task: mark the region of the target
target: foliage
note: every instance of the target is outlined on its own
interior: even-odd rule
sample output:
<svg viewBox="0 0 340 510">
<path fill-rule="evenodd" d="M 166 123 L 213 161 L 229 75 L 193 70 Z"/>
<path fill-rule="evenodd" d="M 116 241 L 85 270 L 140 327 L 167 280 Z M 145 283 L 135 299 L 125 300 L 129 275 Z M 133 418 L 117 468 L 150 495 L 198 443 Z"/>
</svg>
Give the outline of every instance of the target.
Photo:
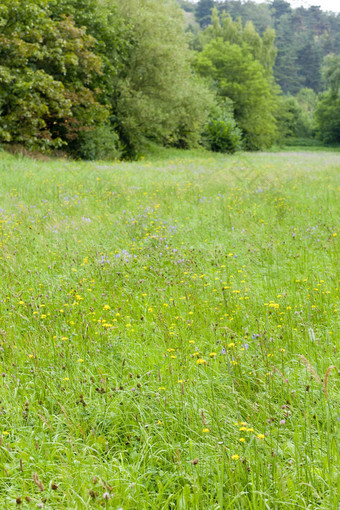
<svg viewBox="0 0 340 510">
<path fill-rule="evenodd" d="M 104 122 L 108 115 L 108 111 L 98 103 L 95 92 L 91 88 L 91 82 L 94 76 L 101 73 L 101 59 L 93 53 L 94 39 L 87 34 L 85 29 L 77 28 L 70 17 L 65 17 L 55 22 L 49 15 L 47 0 L 3 0 L 0 12 L 0 44 L 1 64 L 0 73 L 1 107 L 0 130 L 2 140 L 8 142 L 18 142 L 34 148 L 39 147 L 58 146 L 70 139 L 76 138 L 83 129 L 90 129 L 93 125 Z"/>
<path fill-rule="evenodd" d="M 106 124 L 118 132 L 126 156 L 136 155 L 148 138 L 159 143 L 188 147 L 198 144 L 212 96 L 201 82 L 194 77 L 191 68 L 191 54 L 187 44 L 181 10 L 170 0 L 165 0 L 160 3 L 153 0 L 129 0 L 123 3 L 101 2 L 94 0 L 27 0 L 5 1 L 1 11 L 3 28 L 1 32 L 3 57 L 1 70 L 2 90 L 0 107 L 1 115 L 0 133 L 3 141 L 21 142 L 28 146 L 43 148 L 64 145 L 72 155 L 88 157 L 92 154 L 102 154 L 99 132 L 107 133 Z M 115 154 L 116 141 L 113 134 L 113 148 Z M 99 142 L 97 149 L 92 146 Z"/>
<path fill-rule="evenodd" d="M 316 107 L 315 116 L 316 127 L 318 138 L 327 144 L 340 144 L 340 97 L 331 91 L 328 91 L 322 95 Z"/>
<path fill-rule="evenodd" d="M 287 148 L 291 148 L 293 147 L 299 150 L 303 147 L 304 149 L 310 151 L 319 150 L 323 151 L 330 150 L 330 148 L 325 146 L 325 144 L 319 140 L 315 138 L 301 138 L 289 137 L 284 140 L 284 146 Z M 332 146 L 331 150 L 336 150 L 336 148 Z"/>
<path fill-rule="evenodd" d="M 112 106 L 116 92 L 116 87 L 117 75 L 126 63 L 128 56 L 129 49 L 133 39 L 132 29 L 130 24 L 120 18 L 114 3 L 109 1 L 89 0 L 49 0 L 49 8 L 51 13 L 52 19 L 61 20 L 65 16 L 71 16 L 78 28 L 86 26 L 86 32 L 93 37 L 93 46 L 95 54 L 99 56 L 101 60 L 101 73 L 97 73 L 92 80 L 93 87 L 100 91 L 100 99 L 101 103 Z"/>
<path fill-rule="evenodd" d="M 213 15 L 214 23 L 212 27 L 208 27 L 202 36 L 203 50 L 197 55 L 196 68 L 201 75 L 209 77 L 213 87 L 220 98 L 229 98 L 233 102 L 235 119 L 244 134 L 246 148 L 254 150 L 269 147 L 276 136 L 276 122 L 274 114 L 276 107 L 276 93 L 271 74 L 271 68 L 273 61 L 273 54 L 272 43 L 266 45 L 250 24 L 244 27 L 240 22 L 233 22 L 229 16 L 224 16 L 221 25 L 215 11 Z"/>
<path fill-rule="evenodd" d="M 267 28 L 261 37 L 257 32 L 252 22 L 248 21 L 244 25 L 241 19 L 233 21 L 230 15 L 223 12 L 221 16 L 218 14 L 218 10 L 215 7 L 212 12 L 212 25 L 206 28 L 200 35 L 201 46 L 204 47 L 209 42 L 220 37 L 223 41 L 240 46 L 246 46 L 253 58 L 261 63 L 268 76 L 272 75 L 277 52 L 275 45 L 275 32 L 272 28 Z"/>
<path fill-rule="evenodd" d="M 113 106 L 114 118 L 122 142 L 128 154 L 135 154 L 140 152 L 146 141 L 151 140 L 162 144 L 189 147 L 197 144 L 207 115 L 207 110 L 211 100 L 209 92 L 193 75 L 191 67 L 191 55 L 185 35 L 182 11 L 170 0 L 127 0 L 116 5 L 120 17 L 132 27 L 134 37 L 126 64 L 120 71 L 116 85 L 117 91 Z"/>
<path fill-rule="evenodd" d="M 109 125 L 101 125 L 93 129 L 82 132 L 75 143 L 70 142 L 69 144 L 71 152 L 75 157 L 86 160 L 111 160 L 120 159 L 122 152 L 118 135 Z"/>
<path fill-rule="evenodd" d="M 315 121 L 318 138 L 327 144 L 340 144 L 340 57 L 333 54 L 331 54 L 325 59 L 322 71 L 325 83 L 329 87 L 328 91 L 321 95 L 315 111 Z"/>
<path fill-rule="evenodd" d="M 315 127 L 314 124 L 314 114 L 317 102 L 317 97 L 314 90 L 305 88 L 300 90 L 297 96 L 281 96 L 277 113 L 278 128 L 281 142 L 287 141 L 287 138 L 293 138 L 307 140 L 311 140 L 314 136 Z"/>
<path fill-rule="evenodd" d="M 263 2 L 258 4 L 253 1 L 249 1 L 233 0 L 234 1 L 216 2 L 215 5 L 218 9 L 220 13 L 229 13 L 233 20 L 242 19 L 244 23 L 251 21 L 254 25 L 257 31 L 261 34 L 269 27 L 273 27 L 272 18 L 269 5 Z"/>
<path fill-rule="evenodd" d="M 215 107 L 212 111 L 204 131 L 204 135 L 206 144 L 209 149 L 215 152 L 228 153 L 233 153 L 242 148 L 242 132 L 237 126 L 233 114 L 232 102 L 226 100 L 220 105 Z"/>
<path fill-rule="evenodd" d="M 335 36 L 339 27 L 340 16 L 322 13 L 318 7 L 293 9 L 285 0 L 273 0 L 271 4 L 257 5 L 250 1 L 218 2 L 211 0 L 201 0 L 196 4 L 182 0 L 4 0 L 0 4 L 0 143 L 5 144 L 21 144 L 27 148 L 45 150 L 61 147 L 74 157 L 103 157 L 107 154 L 117 155 L 121 150 L 127 158 L 138 157 L 149 142 L 173 147 L 190 148 L 207 142 L 207 120 L 211 111 L 222 101 L 231 99 L 233 106 L 233 114 L 210 116 L 209 125 L 215 136 L 234 131 L 233 117 L 242 133 L 246 150 L 266 148 L 283 136 L 311 137 L 314 132 L 315 96 L 307 95 L 300 103 L 299 90 L 303 87 L 318 91 L 327 86 L 332 96 L 324 95 L 321 99 L 318 122 L 319 133 L 328 131 L 320 128 L 333 106 L 337 112 L 335 96 L 339 90 L 339 67 L 340 39 Z M 284 90 L 297 97 L 281 98 L 276 79 Z M 194 11 L 201 26 L 192 26 Z M 305 109 L 309 99 L 314 105 Z"/>
<path fill-rule="evenodd" d="M 329 54 L 324 60 L 322 72 L 324 81 L 330 89 L 334 95 L 340 96 L 340 55 Z"/>
<path fill-rule="evenodd" d="M 325 56 L 331 53 L 340 55 L 340 15 L 329 12 L 323 12 L 318 6 L 292 8 L 289 2 L 282 0 L 274 0 L 269 3 L 257 3 L 250 1 L 232 0 L 234 1 L 213 1 L 210 9 L 215 6 L 221 13 L 229 13 L 234 21 L 242 17 L 243 23 L 251 20 L 259 33 L 263 34 L 267 28 L 274 28 L 276 32 L 276 44 L 278 51 L 274 69 L 275 77 L 283 91 L 292 95 L 296 95 L 300 88 L 305 87 L 310 88 L 319 93 L 322 89 L 321 65 Z"/>
<path fill-rule="evenodd" d="M 206 126 L 206 135 L 209 149 L 215 152 L 228 153 L 233 153 L 242 148 L 241 137 L 242 139 L 241 131 L 237 128 L 236 123 L 232 116 L 228 118 L 223 118 L 211 119 Z"/>
<path fill-rule="evenodd" d="M 298 118 L 300 112 L 296 101 L 294 97 L 281 95 L 278 98 L 276 115 L 278 135 L 276 140 L 279 145 L 284 145 L 289 138 L 293 137 L 295 132 L 296 118 Z"/>
<path fill-rule="evenodd" d="M 197 4 L 196 3 L 195 15 L 197 20 L 202 28 L 204 28 L 210 24 L 211 18 L 212 9 L 214 8 L 214 1 L 212 0 L 199 0 Z"/>
<path fill-rule="evenodd" d="M 195 12 L 195 5 L 189 0 L 177 0 L 180 6 L 184 11 L 192 13 Z"/>
</svg>

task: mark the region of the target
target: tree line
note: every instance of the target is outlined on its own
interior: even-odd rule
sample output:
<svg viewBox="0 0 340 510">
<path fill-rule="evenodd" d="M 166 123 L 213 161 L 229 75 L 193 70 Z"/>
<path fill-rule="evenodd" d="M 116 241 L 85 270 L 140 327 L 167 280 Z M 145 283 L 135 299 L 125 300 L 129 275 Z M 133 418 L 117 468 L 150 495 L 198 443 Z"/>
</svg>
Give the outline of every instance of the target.
<svg viewBox="0 0 340 510">
<path fill-rule="evenodd" d="M 280 82 L 276 68 L 280 53 L 277 27 L 270 24 L 261 27 L 253 20 L 238 17 L 212 2 L 202 0 L 196 6 L 184 1 L 164 0 L 21 0 L 0 0 L 0 143 L 3 148 L 18 144 L 32 150 L 49 151 L 61 150 L 77 158 L 90 159 L 137 158 L 151 141 L 164 146 L 187 148 L 202 145 L 214 151 L 231 152 L 241 148 L 256 150 L 266 148 L 300 131 L 332 143 L 340 141 L 340 128 L 339 71 L 339 57 L 330 50 L 323 62 L 321 82 L 326 86 L 303 88 L 290 97 Z M 197 18 L 198 23 L 188 24 L 183 9 Z M 315 95 L 323 90 L 321 97 Z"/>
<path fill-rule="evenodd" d="M 275 43 L 278 52 L 274 68 L 274 74 L 277 81 L 284 93 L 297 94 L 302 87 L 312 88 L 317 93 L 322 91 L 324 87 L 321 70 L 323 59 L 330 53 L 340 54 L 340 15 L 329 12 L 324 12 L 317 6 L 292 8 L 286 0 L 273 0 L 269 3 L 257 3 L 250 1 L 231 0 L 227 1 L 201 0 L 196 4 L 180 0 L 183 8 L 193 12 L 198 23 L 203 28 L 211 24 L 211 16 L 213 8 L 216 7 L 220 13 L 224 12 L 229 13 L 234 20 L 241 18 L 245 23 L 250 20 L 261 35 L 269 27 L 275 29 L 276 35 Z"/>
<path fill-rule="evenodd" d="M 277 53 L 273 69 L 275 80 L 280 87 L 281 95 L 280 101 L 282 106 L 280 121 L 280 127 L 288 142 L 291 137 L 305 139 L 306 144 L 316 140 L 332 144 L 340 142 L 339 99 L 337 92 L 339 84 L 334 77 L 340 74 L 339 64 L 340 46 L 340 14 L 323 11 L 317 6 L 293 8 L 287 0 L 273 0 L 269 3 L 257 3 L 253 1 L 227 0 L 200 0 L 195 5 L 187 0 L 178 0 L 185 12 L 192 13 L 198 25 L 189 24 L 189 28 L 196 36 L 198 32 L 213 24 L 214 10 L 216 9 L 220 14 L 227 13 L 235 20 L 241 20 L 245 24 L 251 22 L 260 35 L 270 28 L 275 29 L 275 45 Z"/>
</svg>

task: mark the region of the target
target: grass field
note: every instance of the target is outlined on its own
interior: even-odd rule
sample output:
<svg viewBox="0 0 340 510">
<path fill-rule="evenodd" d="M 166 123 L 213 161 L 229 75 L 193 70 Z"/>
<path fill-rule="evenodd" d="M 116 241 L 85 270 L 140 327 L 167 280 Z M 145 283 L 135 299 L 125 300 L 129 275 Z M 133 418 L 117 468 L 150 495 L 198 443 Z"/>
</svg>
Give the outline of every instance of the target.
<svg viewBox="0 0 340 510">
<path fill-rule="evenodd" d="M 339 510 L 340 487 L 340 444 L 339 325 L 337 307 L 339 292 L 339 152 L 244 154 L 227 157 L 175 151 L 159 160 L 115 164 L 54 161 L 39 162 L 0 153 L 0 194 L 1 256 L 0 337 L 1 382 L 0 399 L 0 508 L 93 509 L 305 509 Z"/>
</svg>

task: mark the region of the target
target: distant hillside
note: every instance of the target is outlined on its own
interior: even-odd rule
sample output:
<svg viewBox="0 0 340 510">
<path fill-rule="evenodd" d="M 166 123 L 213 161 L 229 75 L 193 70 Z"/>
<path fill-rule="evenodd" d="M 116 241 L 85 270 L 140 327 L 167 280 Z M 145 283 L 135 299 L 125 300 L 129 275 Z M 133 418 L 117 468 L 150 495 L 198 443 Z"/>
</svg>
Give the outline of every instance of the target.
<svg viewBox="0 0 340 510">
<path fill-rule="evenodd" d="M 324 57 L 331 53 L 340 54 L 340 15 L 322 11 L 318 6 L 292 8 L 290 4 L 284 0 L 274 0 L 270 3 L 262 3 L 258 4 L 252 1 L 243 2 L 239 0 L 220 2 L 212 0 L 201 0 L 197 3 L 193 4 L 187 0 L 178 0 L 179 5 L 185 10 L 186 19 L 191 20 L 193 15 L 202 28 L 210 24 L 210 15 L 212 7 L 217 7 L 219 11 L 229 13 L 234 20 L 241 17 L 244 23 L 252 21 L 256 29 L 261 33 L 269 26 L 276 30 L 276 44 L 278 51 L 274 72 L 277 81 L 285 93 L 295 94 L 303 87 L 311 88 L 316 92 L 323 90 L 321 67 Z"/>
<path fill-rule="evenodd" d="M 199 28 L 199 24 L 196 19 L 195 14 L 194 12 L 189 12 L 184 10 L 184 16 L 187 26 L 189 26 L 194 27 L 198 29 Z"/>
</svg>

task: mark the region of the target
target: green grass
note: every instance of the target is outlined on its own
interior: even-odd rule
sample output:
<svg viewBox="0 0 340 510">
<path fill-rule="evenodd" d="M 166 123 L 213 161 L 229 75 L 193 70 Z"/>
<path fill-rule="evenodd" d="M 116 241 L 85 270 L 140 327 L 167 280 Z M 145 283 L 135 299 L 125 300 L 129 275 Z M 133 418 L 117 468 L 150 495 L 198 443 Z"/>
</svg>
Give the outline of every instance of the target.
<svg viewBox="0 0 340 510">
<path fill-rule="evenodd" d="M 208 154 L 172 152 L 170 159 L 114 164 L 105 163 L 39 162 L 0 153 L 1 290 L 0 301 L 1 388 L 0 395 L 0 508 L 43 508 L 50 509 L 252 509 L 338 509 L 340 486 L 339 463 L 340 398 L 338 370 L 327 367 L 340 366 L 337 304 L 339 292 L 339 184 L 340 154 L 328 152 L 319 153 L 241 154 L 229 157 Z"/>
<path fill-rule="evenodd" d="M 287 151 L 292 152 L 340 152 L 340 145 L 326 145 L 321 142 L 317 140 L 309 139 L 302 139 L 295 138 L 291 139 L 286 139 L 283 145 L 279 146 L 275 145 L 268 151 L 273 152 Z"/>
</svg>

